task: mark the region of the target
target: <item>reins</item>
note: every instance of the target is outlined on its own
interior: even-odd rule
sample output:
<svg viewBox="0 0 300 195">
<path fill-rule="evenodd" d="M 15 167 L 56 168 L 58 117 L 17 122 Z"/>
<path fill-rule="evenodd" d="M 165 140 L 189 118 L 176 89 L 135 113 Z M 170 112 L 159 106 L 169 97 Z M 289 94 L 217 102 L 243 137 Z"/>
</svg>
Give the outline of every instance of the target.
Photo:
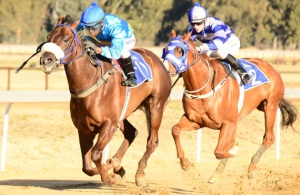
<svg viewBox="0 0 300 195">
<path fill-rule="evenodd" d="M 71 97 L 78 98 L 82 98 L 86 97 L 92 93 L 99 87 L 104 83 L 106 83 L 109 77 L 115 73 L 112 69 L 117 66 L 115 66 L 110 59 L 107 59 L 111 62 L 110 64 L 112 65 L 110 69 L 103 75 L 101 73 L 101 75 L 95 84 L 80 92 L 76 93 L 74 93 L 70 92 Z M 75 42 L 79 45 L 80 49 L 80 55 L 76 56 L 75 58 L 68 62 L 64 61 L 64 59 L 76 51 L 77 48 L 73 49 L 68 55 L 61 59 L 61 63 L 66 64 L 72 63 L 74 61 L 80 58 L 85 54 L 87 53 L 87 49 L 83 52 L 82 53 L 82 48 L 80 42 L 76 36 L 76 31 L 74 30 L 69 26 L 65 24 L 59 24 L 58 26 L 66 27 L 70 29 L 72 32 L 74 36 L 72 42 L 69 47 L 69 48 L 64 51 L 65 52 L 69 50 L 73 47 L 74 42 Z M 90 54 L 89 56 L 91 60 L 91 61 L 98 65 L 101 65 L 101 61 L 97 59 L 97 56 L 95 60 Z"/>
<path fill-rule="evenodd" d="M 208 60 L 205 59 L 206 64 L 208 68 L 208 77 L 206 83 L 200 88 L 196 90 L 190 91 L 185 89 L 184 91 L 184 95 L 190 98 L 195 99 L 201 99 L 206 98 L 212 95 L 215 97 L 215 92 L 219 90 L 223 85 L 226 81 L 228 77 L 231 73 L 231 69 L 227 74 L 222 80 L 215 88 L 214 85 L 216 73 L 214 69 L 214 72 L 212 82 L 212 90 L 209 92 L 205 94 L 199 95 L 193 95 L 193 93 L 195 93 L 199 92 L 205 88 L 209 82 L 210 80 L 210 66 Z M 201 59 L 203 60 L 201 56 L 198 52 L 191 49 L 187 43 L 188 47 L 188 50 L 192 52 L 194 54 L 194 58 L 195 60 L 187 67 L 189 68 L 199 63 L 200 58 Z M 199 57 L 197 60 L 196 57 L 199 56 Z"/>
<path fill-rule="evenodd" d="M 172 87 L 172 89 L 181 77 L 180 73 L 177 78 L 173 84 Z"/>
<path fill-rule="evenodd" d="M 194 62 L 190 63 L 192 64 L 190 66 L 189 64 L 187 69 L 193 66 L 198 63 L 201 58 L 200 54 L 198 59 L 197 57 L 196 61 L 195 59 Z M 181 76 L 181 74 L 179 74 L 179 75 L 173 84 L 172 87 L 173 88 L 180 78 Z M 188 51 L 189 50 L 193 52 L 194 53 L 194 57 L 198 55 L 193 51 L 193 50 L 188 47 Z M 183 42 L 187 45 L 188 46 L 188 43 Z"/>
<path fill-rule="evenodd" d="M 205 86 L 203 86 L 199 89 L 192 91 L 185 90 L 186 93 L 195 93 L 200 91 L 204 88 L 205 88 L 208 83 L 210 79 L 210 73 L 209 75 L 210 67 L 209 63 L 206 59 L 205 62 L 206 62 L 208 69 L 208 77 L 206 83 L 203 85 Z M 194 60 L 194 63 L 190 66 L 191 68 L 191 66 L 196 64 Z M 196 61 L 197 62 L 199 62 L 199 60 Z M 199 55 L 201 57 L 199 59 L 202 57 Z"/>
</svg>

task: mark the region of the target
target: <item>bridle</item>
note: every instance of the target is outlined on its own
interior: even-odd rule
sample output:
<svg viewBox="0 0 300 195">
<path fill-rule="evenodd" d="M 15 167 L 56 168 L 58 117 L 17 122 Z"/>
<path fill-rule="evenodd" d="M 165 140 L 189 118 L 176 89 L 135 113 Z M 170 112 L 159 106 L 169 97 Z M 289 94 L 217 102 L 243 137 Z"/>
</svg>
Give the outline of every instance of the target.
<svg viewBox="0 0 300 195">
<path fill-rule="evenodd" d="M 187 61 L 188 67 L 189 68 L 190 68 L 196 64 L 201 60 L 203 60 L 202 57 L 196 49 L 189 47 L 188 42 L 182 40 L 182 42 L 184 42 L 186 46 L 187 44 L 187 51 L 189 51 L 193 53 L 193 60 L 190 64 L 190 66 L 188 62 Z"/>
<path fill-rule="evenodd" d="M 73 34 L 74 35 L 71 43 L 68 48 L 64 50 L 64 52 L 66 55 L 62 58 L 60 59 L 60 63 L 63 64 L 67 65 L 80 58 L 87 52 L 86 48 L 83 53 L 83 48 L 79 40 L 76 35 L 77 34 L 76 30 L 72 29 L 69 25 L 64 24 L 60 24 L 57 26 L 65 27 L 69 29 L 70 29 Z M 101 75 L 94 85 L 91 85 L 86 89 L 77 93 L 74 93 L 70 92 L 71 96 L 71 97 L 78 98 L 82 98 L 86 97 L 92 93 L 99 87 L 104 83 L 106 83 L 109 76 L 110 76 L 119 71 L 113 71 L 112 69 L 116 66 L 118 70 L 118 67 L 112 63 L 110 59 L 109 61 L 111 62 L 112 65 L 110 69 L 105 73 L 102 76 L 102 72 Z M 68 61 L 64 60 L 67 58 L 77 50 L 77 47 L 73 47 L 75 43 L 79 45 L 80 49 L 79 55 L 78 55 L 74 58 L 72 60 Z M 98 59 L 97 64 L 99 66 L 101 66 L 101 63 Z M 95 60 L 91 58 L 91 56 L 90 55 L 91 61 L 96 62 Z M 97 71 L 96 74 L 97 76 Z"/>
<path fill-rule="evenodd" d="M 72 48 L 71 52 L 62 58 L 57 61 L 56 64 L 68 64 L 82 57 L 86 52 L 86 50 L 84 50 L 84 53 L 80 42 L 76 36 L 76 30 L 73 30 L 69 25 L 63 24 L 59 24 L 56 26 L 68 27 L 66 28 L 70 29 L 73 34 L 73 38 L 71 43 L 69 47 L 64 51 L 64 53 L 68 52 Z M 37 47 L 37 48 L 35 53 L 25 61 L 22 64 L 15 72 L 17 74 L 20 70 L 24 69 L 23 68 L 27 63 L 30 59 L 36 55 L 41 52 L 42 47 L 46 44 L 50 42 L 51 41 L 47 41 L 42 43 Z M 70 61 L 68 62 L 64 60 L 64 59 L 68 57 L 73 53 L 75 52 L 77 48 L 75 46 L 75 49 L 72 49 L 75 41 L 80 47 L 80 54 Z"/>
<path fill-rule="evenodd" d="M 188 41 L 182 40 L 180 36 L 172 39 L 167 47 L 168 48 L 163 50 L 166 52 L 163 56 L 166 60 L 168 60 L 176 67 L 177 71 L 179 74 L 194 66 L 199 63 L 200 60 L 204 60 L 203 58 L 195 48 L 190 47 Z M 210 74 L 208 74 L 208 78 L 204 86 L 203 86 L 199 89 L 192 91 L 185 90 L 185 92 L 190 93 L 194 93 L 198 92 L 204 88 L 208 83 L 210 79 Z M 191 62 L 188 61 L 188 52 L 190 52 L 194 55 Z M 176 55 L 176 51 L 179 47 L 181 50 L 182 56 L 177 57 L 179 56 Z M 208 67 L 208 73 L 210 70 L 210 66 L 207 60 L 205 60 L 206 63 Z"/>
<path fill-rule="evenodd" d="M 76 30 L 72 29 L 69 25 L 65 24 L 58 24 L 57 27 L 65 27 L 72 31 L 73 37 L 71 43 L 68 48 L 63 51 L 66 54 L 60 60 L 59 58 L 59 63 L 62 64 L 69 64 L 78 59 L 82 57 L 86 52 L 85 48 L 84 50 L 80 41 L 77 37 L 76 34 L 77 34 Z M 78 55 L 74 58 L 69 61 L 64 60 L 67 58 L 77 50 L 77 47 L 73 47 L 73 46 L 75 43 L 79 45 L 80 49 L 79 55 Z"/>
<path fill-rule="evenodd" d="M 176 68 L 177 69 L 177 73 L 181 73 L 194 66 L 198 64 L 200 60 L 205 61 L 208 68 L 208 76 L 207 80 L 204 85 L 200 88 L 192 91 L 186 90 L 184 90 L 184 95 L 190 98 L 195 99 L 201 99 L 206 98 L 212 95 L 215 95 L 215 92 L 221 88 L 226 81 L 230 73 L 230 71 L 223 80 L 215 87 L 214 88 L 214 84 L 215 72 L 212 82 L 212 90 L 209 92 L 205 94 L 199 95 L 194 95 L 194 93 L 196 93 L 200 91 L 206 87 L 210 80 L 210 65 L 208 61 L 202 57 L 196 49 L 190 47 L 188 42 L 184 40 L 182 40 L 180 36 L 179 36 L 172 39 L 166 49 L 162 50 L 166 53 L 163 53 L 163 58 L 170 61 Z M 178 48 L 179 46 L 182 50 L 183 55 L 179 57 L 177 57 L 175 53 L 175 49 Z M 188 62 L 188 58 L 187 56 L 188 52 L 192 52 L 193 56 L 193 60 L 190 62 Z M 179 67 L 182 66 L 183 68 Z M 181 72 L 178 71 L 179 69 Z"/>
<path fill-rule="evenodd" d="M 188 51 L 192 52 L 194 57 L 193 56 L 193 60 L 188 67 L 189 68 L 190 68 L 197 64 L 200 60 L 205 61 L 207 66 L 208 68 L 208 77 L 205 84 L 200 88 L 196 90 L 190 91 L 185 89 L 184 93 L 186 94 L 190 94 L 199 92 L 200 91 L 206 87 L 210 79 L 210 73 L 209 75 L 210 70 L 210 66 L 208 61 L 206 59 L 204 60 L 203 58 L 198 51 L 194 48 L 189 47 L 188 43 L 189 42 L 183 41 L 186 42 L 187 48 Z M 188 61 L 187 63 L 189 64 Z"/>
</svg>

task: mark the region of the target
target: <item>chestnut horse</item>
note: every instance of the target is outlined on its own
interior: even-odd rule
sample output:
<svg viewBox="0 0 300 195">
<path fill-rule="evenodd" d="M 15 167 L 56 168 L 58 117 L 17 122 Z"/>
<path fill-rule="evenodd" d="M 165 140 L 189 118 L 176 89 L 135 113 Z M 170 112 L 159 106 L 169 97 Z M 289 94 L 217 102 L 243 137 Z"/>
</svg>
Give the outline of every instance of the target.
<svg viewBox="0 0 300 195">
<path fill-rule="evenodd" d="M 146 150 L 139 162 L 135 178 L 137 186 L 143 186 L 145 182 L 145 169 L 147 166 L 147 161 L 158 145 L 158 131 L 161 124 L 164 109 L 167 103 L 171 90 L 171 79 L 169 74 L 162 62 L 154 53 L 146 49 L 138 48 L 132 49 L 136 52 L 139 53 L 150 67 L 152 73 L 153 79 L 145 82 L 134 88 L 127 88 L 120 85 L 122 78 L 121 70 L 118 66 L 103 58 L 98 64 L 93 64 L 97 59 L 91 60 L 84 47 L 81 39 L 75 30 L 79 21 L 70 21 L 71 17 L 60 17 L 57 25 L 47 37 L 48 42 L 41 46 L 42 55 L 40 59 L 40 64 L 43 71 L 47 74 L 57 70 L 63 63 L 71 95 L 70 106 L 71 117 L 74 124 L 78 131 L 83 165 L 82 169 L 84 173 L 90 176 L 100 174 L 102 182 L 107 183 L 116 183 L 125 174 L 125 170 L 120 165 L 123 157 L 128 148 L 137 135 L 137 130 L 126 118 L 139 108 L 146 112 L 148 135 L 147 139 Z M 112 137 L 118 128 L 124 133 L 124 140 L 119 149 L 111 159 L 107 160 L 106 164 L 101 162 L 103 157 L 102 153 L 106 145 L 111 141 Z M 123 113 L 123 109 L 127 103 L 127 110 Z M 130 100 L 126 102 L 126 96 L 130 96 Z M 92 161 L 96 165 L 96 169 L 92 167 Z M 114 167 L 113 173 L 107 172 Z M 97 135 L 95 144 L 92 143 Z"/>
<path fill-rule="evenodd" d="M 191 167 L 191 164 L 186 156 L 180 143 L 180 135 L 181 131 L 194 130 L 204 127 L 220 130 L 218 142 L 214 153 L 217 159 L 222 159 L 210 181 L 209 182 L 214 183 L 223 172 L 226 164 L 229 158 L 234 157 L 237 151 L 237 145 L 235 145 L 235 141 L 237 122 L 249 114 L 256 108 L 264 113 L 265 121 L 265 131 L 262 144 L 258 151 L 253 155 L 248 171 L 249 178 L 253 177 L 253 171 L 258 163 L 263 152 L 269 148 L 275 141 L 274 131 L 273 131 L 277 109 L 279 106 L 282 116 L 282 127 L 292 126 L 297 119 L 297 110 L 288 101 L 283 98 L 284 92 L 284 85 L 282 79 L 273 67 L 268 63 L 260 59 L 246 59 L 250 62 L 256 65 L 265 74 L 269 81 L 263 84 L 242 92 L 240 87 L 244 88 L 243 84 L 238 84 L 237 79 L 231 77 L 231 71 L 227 71 L 217 59 L 210 59 L 206 56 L 200 55 L 196 49 L 190 33 L 182 37 L 180 36 L 176 37 L 176 32 L 172 30 L 171 35 L 171 39 L 168 45 L 164 50 L 163 58 L 169 62 L 170 68 L 170 72 L 174 75 L 181 73 L 184 83 L 185 89 L 182 101 L 183 103 L 184 113 L 179 122 L 172 127 L 172 133 L 175 143 L 177 151 L 177 155 L 180 160 L 182 169 L 187 170 Z M 239 99 L 243 99 L 242 106 L 238 106 Z"/>
</svg>

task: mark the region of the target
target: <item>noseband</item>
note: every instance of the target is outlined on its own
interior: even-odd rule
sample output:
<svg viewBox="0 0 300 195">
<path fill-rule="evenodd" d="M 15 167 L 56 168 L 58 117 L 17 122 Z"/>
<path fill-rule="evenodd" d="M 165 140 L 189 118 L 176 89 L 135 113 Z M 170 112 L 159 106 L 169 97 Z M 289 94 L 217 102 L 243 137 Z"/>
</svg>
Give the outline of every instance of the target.
<svg viewBox="0 0 300 195">
<path fill-rule="evenodd" d="M 57 26 L 65 27 L 71 30 L 72 34 L 73 34 L 73 38 L 71 43 L 68 48 L 63 51 L 65 54 L 65 56 L 64 57 L 60 59 L 60 64 L 67 64 L 71 63 L 79 58 L 80 58 L 84 55 L 86 51 L 84 53 L 83 51 L 80 40 L 76 37 L 77 31 L 73 29 L 68 25 L 64 24 L 58 24 Z M 64 60 L 67 58 L 77 50 L 77 47 L 74 47 L 74 43 L 77 43 L 80 48 L 80 54 L 71 60 L 69 61 Z M 66 54 L 67 53 L 69 54 Z"/>
<path fill-rule="evenodd" d="M 56 26 L 58 26 L 65 27 L 71 30 L 71 31 L 73 35 L 73 39 L 69 47 L 64 51 L 63 52 L 65 53 L 71 50 L 71 52 L 63 57 L 64 58 L 59 59 L 59 62 L 56 63 L 67 64 L 68 64 L 82 57 L 86 52 L 86 50 L 83 52 L 82 53 L 83 50 L 80 42 L 76 36 L 76 30 L 74 30 L 69 26 L 65 24 L 60 24 Z M 48 41 L 41 43 L 37 48 L 35 53 L 25 61 L 22 64 L 15 72 L 17 74 L 20 70 L 24 69 L 23 68 L 27 63 L 30 59 L 36 55 L 41 52 L 41 48 L 46 44 L 50 42 Z M 80 54 L 76 57 L 70 61 L 65 61 L 65 57 L 66 58 L 76 51 L 77 47 L 73 48 L 74 41 L 75 42 L 79 45 L 80 49 Z"/>
<path fill-rule="evenodd" d="M 199 60 L 203 60 L 201 56 L 198 52 L 198 51 L 193 48 L 190 48 L 188 42 L 183 40 L 182 40 L 180 36 L 179 36 L 172 39 L 167 47 L 167 48 L 168 49 L 164 48 L 162 57 L 166 60 L 170 61 L 176 68 L 179 74 L 185 71 L 195 65 L 198 64 Z M 212 86 L 212 90 L 208 93 L 201 95 L 195 95 L 193 94 L 199 92 L 206 87 L 210 79 L 210 67 L 209 62 L 205 59 L 206 64 L 208 68 L 208 77 L 206 82 L 201 88 L 192 91 L 184 90 L 184 95 L 192 99 L 203 99 L 215 94 L 216 91 L 219 90 L 226 81 L 230 73 L 228 73 L 222 81 L 215 87 L 213 82 Z M 175 55 L 175 49 L 178 47 L 182 48 L 183 54 L 180 58 Z M 187 55 L 188 51 L 192 52 L 193 54 L 193 61 L 189 64 L 187 60 Z"/>
</svg>

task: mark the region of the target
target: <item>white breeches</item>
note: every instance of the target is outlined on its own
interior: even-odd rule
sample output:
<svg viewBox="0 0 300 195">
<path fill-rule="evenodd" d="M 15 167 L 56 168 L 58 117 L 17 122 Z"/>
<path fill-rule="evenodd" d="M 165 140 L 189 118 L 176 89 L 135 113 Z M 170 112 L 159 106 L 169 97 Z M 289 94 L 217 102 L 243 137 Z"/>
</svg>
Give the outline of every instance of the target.
<svg viewBox="0 0 300 195">
<path fill-rule="evenodd" d="M 134 47 L 136 42 L 136 39 L 133 33 L 132 36 L 130 38 L 126 38 L 125 41 L 124 47 L 121 54 L 122 58 L 128 58 L 130 55 L 130 50 Z"/>
<path fill-rule="evenodd" d="M 216 50 L 205 50 L 201 51 L 201 55 L 203 53 L 205 53 L 212 58 L 218 58 L 225 59 L 228 54 L 229 54 L 233 55 L 237 53 L 240 48 L 240 41 L 237 36 L 233 34 L 228 40 L 228 41 L 224 43 L 221 47 Z"/>
</svg>

